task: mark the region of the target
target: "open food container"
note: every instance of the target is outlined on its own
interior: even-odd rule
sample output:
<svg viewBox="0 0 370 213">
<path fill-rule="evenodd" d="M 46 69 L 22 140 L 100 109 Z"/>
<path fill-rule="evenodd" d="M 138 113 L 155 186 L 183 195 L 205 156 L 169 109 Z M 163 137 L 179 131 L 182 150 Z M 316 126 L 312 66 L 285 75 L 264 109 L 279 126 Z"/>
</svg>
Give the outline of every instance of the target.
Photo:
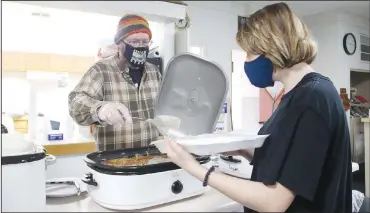
<svg viewBox="0 0 370 213">
<path fill-rule="evenodd" d="M 133 210 L 146 208 L 203 194 L 207 188 L 202 186 L 202 182 L 192 176 L 173 163 L 155 147 L 96 152 L 86 155 L 85 161 L 90 170 L 82 180 L 87 184 L 87 190 L 94 201 L 104 207 L 119 210 Z M 166 115 L 182 119 L 178 130 L 187 135 L 198 135 L 206 133 L 212 133 L 220 114 L 228 89 L 228 83 L 226 75 L 218 65 L 194 55 L 186 53 L 177 56 L 170 60 L 164 74 L 155 109 L 155 116 Z M 210 160 L 210 156 L 195 156 L 199 163 L 206 166 Z"/>
<path fill-rule="evenodd" d="M 163 115 L 176 117 L 181 120 L 179 130 L 186 135 L 199 135 L 207 133 L 212 133 L 220 116 L 227 94 L 228 88 L 229 87 L 227 77 L 221 67 L 215 63 L 205 60 L 189 53 L 177 56 L 169 62 L 166 72 L 164 73 L 163 80 L 157 100 L 155 111 L 155 116 L 159 116 Z"/>
</svg>

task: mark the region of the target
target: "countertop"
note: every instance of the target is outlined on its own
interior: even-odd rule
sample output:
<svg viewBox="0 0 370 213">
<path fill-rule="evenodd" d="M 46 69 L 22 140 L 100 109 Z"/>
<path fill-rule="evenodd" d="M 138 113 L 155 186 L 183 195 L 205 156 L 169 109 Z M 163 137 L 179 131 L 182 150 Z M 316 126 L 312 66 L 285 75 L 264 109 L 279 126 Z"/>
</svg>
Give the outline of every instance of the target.
<svg viewBox="0 0 370 213">
<path fill-rule="evenodd" d="M 58 145 L 64 145 L 73 144 L 90 143 L 94 143 L 92 138 L 92 140 L 80 140 L 72 139 L 70 140 L 64 140 L 48 141 L 43 141 L 38 143 L 38 144 L 43 146 Z"/>
<path fill-rule="evenodd" d="M 214 189 L 211 188 L 203 194 L 195 197 L 158 206 L 138 211 L 145 212 L 211 212 L 243 212 L 243 207 L 239 204 L 223 195 Z M 115 210 L 111 210 L 100 206 L 93 201 L 91 197 L 86 194 L 79 196 L 75 196 L 63 198 L 48 198 L 47 201 L 46 212 L 116 212 Z M 121 212 L 125 212 L 125 211 L 118 211 Z M 126 211 L 129 212 L 133 211 Z"/>
</svg>

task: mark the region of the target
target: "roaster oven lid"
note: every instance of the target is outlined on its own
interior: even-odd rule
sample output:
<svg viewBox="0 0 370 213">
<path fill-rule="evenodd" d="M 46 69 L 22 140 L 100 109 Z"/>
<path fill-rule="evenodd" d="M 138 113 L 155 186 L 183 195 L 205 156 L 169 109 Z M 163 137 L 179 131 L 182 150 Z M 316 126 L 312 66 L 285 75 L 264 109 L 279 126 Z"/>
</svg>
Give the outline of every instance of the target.
<svg viewBox="0 0 370 213">
<path fill-rule="evenodd" d="M 208 61 L 190 53 L 185 53 L 174 57 L 169 62 L 165 71 L 156 104 L 155 109 L 155 116 L 166 115 L 177 117 L 181 119 L 180 131 L 187 135 L 198 135 L 206 133 L 213 133 L 217 121 L 220 115 L 228 90 L 228 80 L 222 68 L 214 62 Z"/>
<path fill-rule="evenodd" d="M 178 169 L 180 168 L 177 165 L 171 162 L 153 164 L 138 166 L 131 166 L 119 167 L 104 165 L 104 161 L 108 160 L 122 158 L 127 158 L 134 157 L 137 155 L 161 155 L 160 151 L 155 147 L 150 147 L 146 148 L 133 148 L 116 150 L 108 151 L 102 151 L 91 153 L 85 156 L 85 161 L 90 168 L 102 173 L 113 175 L 139 175 L 153 173 L 168 171 Z M 210 158 L 209 156 L 195 156 L 198 162 L 202 164 L 209 162 Z"/>
<path fill-rule="evenodd" d="M 1 159 L 1 165 L 19 164 L 32 162 L 44 159 L 46 155 L 45 151 L 32 143 L 26 139 L 26 135 L 19 133 L 9 133 L 6 127 L 2 124 L 1 144 L 2 148 L 1 153 L 2 154 Z"/>
<path fill-rule="evenodd" d="M 30 153 L 25 153 L 17 155 L 12 155 L 2 156 L 1 159 L 1 165 L 5 165 L 20 164 L 33 162 L 41 160 L 45 158 L 46 157 L 46 153 L 43 151 L 39 152 L 37 151 Z"/>
</svg>

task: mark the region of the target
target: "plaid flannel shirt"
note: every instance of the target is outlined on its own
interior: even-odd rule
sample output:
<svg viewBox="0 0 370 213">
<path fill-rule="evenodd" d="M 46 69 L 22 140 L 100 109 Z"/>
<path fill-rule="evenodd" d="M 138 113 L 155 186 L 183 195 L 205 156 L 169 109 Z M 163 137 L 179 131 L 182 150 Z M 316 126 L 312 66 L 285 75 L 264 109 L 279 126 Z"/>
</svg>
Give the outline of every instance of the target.
<svg viewBox="0 0 370 213">
<path fill-rule="evenodd" d="M 155 65 L 148 63 L 145 64 L 145 70 L 143 74 L 140 87 L 136 88 L 130 77 L 128 68 L 122 71 L 117 66 L 119 60 L 117 55 L 96 62 L 87 72 L 69 95 L 69 115 L 80 125 L 85 125 L 98 124 L 101 122 L 98 116 L 98 109 L 103 105 L 109 102 L 114 102 L 123 103 L 129 110 L 132 116 L 148 119 L 154 117 L 154 105 L 159 89 L 161 79 L 161 75 L 158 69 Z M 145 121 L 133 121 L 133 123 L 126 124 L 121 127 L 94 125 L 93 135 L 97 143 L 97 150 L 101 151 L 128 148 L 147 147 L 151 141 L 157 140 L 159 134 L 157 128 Z"/>
</svg>

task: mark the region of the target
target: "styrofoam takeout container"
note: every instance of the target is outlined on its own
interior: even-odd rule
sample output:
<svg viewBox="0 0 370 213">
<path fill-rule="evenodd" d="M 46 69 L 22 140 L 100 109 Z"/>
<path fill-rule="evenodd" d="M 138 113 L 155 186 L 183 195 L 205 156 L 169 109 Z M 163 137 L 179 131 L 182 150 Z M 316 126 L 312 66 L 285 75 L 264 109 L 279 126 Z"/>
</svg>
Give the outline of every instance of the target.
<svg viewBox="0 0 370 213">
<path fill-rule="evenodd" d="M 209 155 L 239 150 L 244 149 L 258 148 L 262 146 L 265 140 L 269 135 L 251 135 L 245 134 L 228 133 L 224 134 L 205 134 L 197 136 L 191 136 L 179 138 L 173 140 L 182 146 L 189 152 L 198 155 Z M 167 153 L 166 151 L 165 140 L 159 140 L 151 143 L 151 144 L 156 146 L 161 153 Z"/>
</svg>

